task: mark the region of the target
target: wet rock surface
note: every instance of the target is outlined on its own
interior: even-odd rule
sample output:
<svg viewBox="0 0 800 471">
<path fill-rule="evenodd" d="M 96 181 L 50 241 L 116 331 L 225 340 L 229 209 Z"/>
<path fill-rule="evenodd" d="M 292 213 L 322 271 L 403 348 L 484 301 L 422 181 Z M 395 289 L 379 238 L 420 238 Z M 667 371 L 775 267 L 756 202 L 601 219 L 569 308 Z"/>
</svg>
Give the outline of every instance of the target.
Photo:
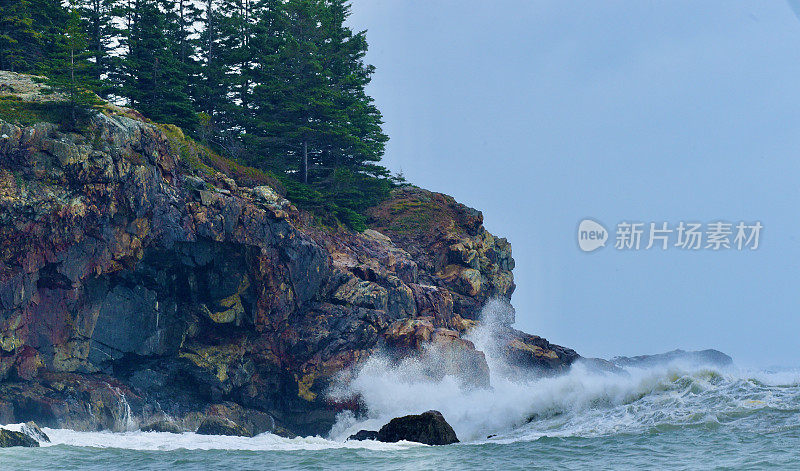
<svg viewBox="0 0 800 471">
<path fill-rule="evenodd" d="M 385 442 L 397 442 L 402 440 L 416 442 L 431 445 L 447 445 L 459 442 L 455 432 L 446 421 L 441 413 L 437 411 L 428 411 L 418 415 L 411 415 L 395 418 L 381 428 L 377 433 L 377 440 Z"/>
<path fill-rule="evenodd" d="M 40 443 L 49 443 L 50 439 L 48 435 L 42 431 L 40 427 L 33 421 L 30 421 L 23 424 L 20 431 Z"/>
<path fill-rule="evenodd" d="M 454 374 L 483 388 L 491 385 L 484 354 L 462 336 L 477 324 L 481 307 L 491 298 L 509 300 L 514 288 L 510 243 L 484 230 L 481 213 L 456 202 L 451 197 L 415 188 L 400 188 L 370 213 L 370 229 L 362 233 L 317 227 L 274 188 L 197 165 L 195 153 L 212 152 L 185 138 L 178 128 L 146 122 L 135 112 L 110 105 L 94 114 L 81 132 L 66 132 L 55 123 L 40 122 L 29 126 L 0 120 L 0 424 L 34 420 L 42 426 L 92 430 L 133 430 L 169 417 L 183 430 L 195 430 L 209 414 L 231 420 L 251 435 L 268 431 L 289 435 L 325 434 L 343 409 L 358 410 L 357 401 L 336 404 L 325 396 L 334 377 L 380 350 L 402 359 L 435 348 L 444 359 L 439 374 Z M 546 340 L 507 328 L 496 333 L 517 367 L 563 372 L 578 356 L 574 351 L 550 344 Z M 37 91 L 20 86 L 20 97 L 34 96 Z"/>
<path fill-rule="evenodd" d="M 214 435 L 237 436 L 247 437 L 252 436 L 249 432 L 239 425 L 228 419 L 223 417 L 208 417 L 202 421 L 196 432 L 197 434 L 204 435 Z"/>
<path fill-rule="evenodd" d="M 348 440 L 360 441 L 369 440 L 379 440 L 379 435 L 378 431 L 366 430 L 361 430 L 356 433 L 348 437 Z"/>
<path fill-rule="evenodd" d="M 4 429 L 0 429 L 0 448 L 15 447 L 40 447 L 39 442 L 26 434 L 21 432 L 13 431 Z"/>
<path fill-rule="evenodd" d="M 158 421 L 142 427 L 139 429 L 144 432 L 152 432 L 173 433 L 178 434 L 184 431 L 176 424 L 172 422 L 166 421 Z"/>
</svg>

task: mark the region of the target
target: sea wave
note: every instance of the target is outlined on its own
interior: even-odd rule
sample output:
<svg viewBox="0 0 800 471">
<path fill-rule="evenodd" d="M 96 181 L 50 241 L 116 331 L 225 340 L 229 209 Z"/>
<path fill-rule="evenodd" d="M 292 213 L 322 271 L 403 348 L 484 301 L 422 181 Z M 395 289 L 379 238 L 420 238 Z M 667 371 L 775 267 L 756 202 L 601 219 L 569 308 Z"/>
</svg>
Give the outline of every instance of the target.
<svg viewBox="0 0 800 471">
<path fill-rule="evenodd" d="M 773 371 L 751 370 L 674 361 L 643 368 L 626 368 L 620 373 L 601 371 L 587 364 L 577 363 L 565 374 L 557 376 L 521 375 L 516 370 L 508 369 L 492 342 L 491 329 L 498 324 L 492 320 L 504 315 L 502 305 L 489 303 L 483 313 L 484 323 L 470 336 L 476 346 L 486 353 L 491 375 L 491 388 L 473 388 L 453 377 L 433 379 L 423 373 L 436 367 L 436 355 L 424 355 L 397 363 L 384 356 L 375 355 L 329 393 L 334 397 L 359 397 L 365 407 L 366 415 L 359 418 L 348 412 L 341 413 L 331 433 L 331 439 L 341 440 L 361 429 L 376 429 L 395 417 L 432 409 L 439 410 L 453 427 L 461 440 L 472 443 L 530 441 L 546 437 L 592 437 L 615 434 L 656 433 L 675 427 L 757 426 L 766 429 L 797 426 L 800 406 L 800 370 Z"/>
<path fill-rule="evenodd" d="M 382 451 L 401 450 L 423 445 L 409 442 L 385 443 L 370 441 L 366 442 L 336 441 L 320 437 L 309 437 L 287 438 L 268 433 L 261 434 L 254 437 L 241 437 L 210 435 L 201 435 L 190 432 L 178 434 L 159 432 L 144 432 L 138 431 L 118 433 L 112 432 L 84 432 L 65 429 L 44 428 L 43 431 L 50 437 L 51 443 L 41 443 L 42 447 L 60 446 L 123 449 L 147 451 L 200 450 L 282 451 L 311 450 L 323 450 L 349 448 L 363 448 Z M 3 427 L 19 430 L 21 423 Z"/>
<path fill-rule="evenodd" d="M 431 409 L 440 410 L 464 443 L 471 445 L 502 444 L 560 438 L 661 434 L 683 429 L 714 432 L 727 427 L 766 433 L 800 429 L 800 387 L 794 372 L 749 370 L 696 366 L 666 365 L 645 369 L 628 368 L 625 375 L 601 373 L 579 363 L 562 376 L 534 378 L 493 377 L 491 389 L 468 388 L 455 378 L 445 377 L 438 381 L 424 380 L 413 374 L 414 364 L 393 365 L 377 356 L 368 362 L 347 385 L 350 391 L 360 393 L 368 415 L 357 418 L 351 413 L 341 413 L 329 437 L 286 438 L 267 433 L 254 437 L 207 436 L 188 432 L 181 434 L 135 431 L 122 433 L 90 432 L 45 428 L 52 442 L 41 445 L 157 451 L 190 450 L 293 451 L 306 450 L 363 449 L 378 451 L 404 450 L 422 445 L 407 442 L 393 443 L 346 441 L 348 435 L 360 429 L 376 429 L 394 417 Z M 21 423 L 2 427 L 19 431 Z"/>
<path fill-rule="evenodd" d="M 53 442 L 42 445 L 164 451 L 177 450 L 231 450 L 274 451 L 352 449 L 358 448 L 379 451 L 404 450 L 422 445 L 405 442 L 390 444 L 371 441 L 345 441 L 348 436 L 362 429 L 376 430 L 393 418 L 434 409 L 441 412 L 463 442 L 469 444 L 506 444 L 555 438 L 592 438 L 613 436 L 663 434 L 686 429 L 696 432 L 734 429 L 748 433 L 793 432 L 800 430 L 800 370 L 760 370 L 673 361 L 641 368 L 627 367 L 619 372 L 598 369 L 591 363 L 578 362 L 566 373 L 558 376 L 520 375 L 519 370 L 508 368 L 493 341 L 492 329 L 498 326 L 496 320 L 507 315 L 502 304 L 489 303 L 484 310 L 484 320 L 469 338 L 487 355 L 492 387 L 470 387 L 460 378 L 445 376 L 434 379 L 425 372 L 436 368 L 437 356 L 424 354 L 398 363 L 383 355 L 374 355 L 332 388 L 329 394 L 338 399 L 357 396 L 364 406 L 365 413 L 358 417 L 351 412 L 341 412 L 328 437 L 285 438 L 267 433 L 251 438 L 133 431 L 121 433 L 44 429 Z M 19 424 L 4 427 L 19 430 Z"/>
</svg>

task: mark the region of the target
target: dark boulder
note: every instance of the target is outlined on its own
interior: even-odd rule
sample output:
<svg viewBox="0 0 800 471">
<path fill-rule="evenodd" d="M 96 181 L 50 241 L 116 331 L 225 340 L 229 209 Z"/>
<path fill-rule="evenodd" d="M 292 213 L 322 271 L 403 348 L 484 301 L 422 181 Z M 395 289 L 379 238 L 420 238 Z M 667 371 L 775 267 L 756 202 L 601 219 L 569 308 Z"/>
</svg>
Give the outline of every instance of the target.
<svg viewBox="0 0 800 471">
<path fill-rule="evenodd" d="M 39 447 L 39 442 L 24 433 L 4 429 L 0 429 L 0 448 L 13 447 Z"/>
<path fill-rule="evenodd" d="M 141 428 L 140 430 L 144 432 L 159 432 L 180 434 L 184 431 L 176 424 L 169 421 L 163 420 L 152 423 Z"/>
<path fill-rule="evenodd" d="M 209 416 L 204 419 L 200 425 L 196 433 L 202 435 L 214 435 L 237 436 L 248 437 L 252 436 L 246 429 L 230 420 L 226 418 L 214 416 Z"/>
<path fill-rule="evenodd" d="M 378 431 L 378 440 L 385 442 L 397 442 L 403 440 L 432 445 L 445 445 L 459 442 L 454 430 L 445 420 L 442 414 L 437 411 L 428 411 L 422 414 L 405 416 L 393 419 Z"/>
<path fill-rule="evenodd" d="M 366 440 L 379 440 L 379 432 L 370 430 L 360 430 L 355 434 L 351 435 L 347 440 L 363 441 Z"/>
</svg>

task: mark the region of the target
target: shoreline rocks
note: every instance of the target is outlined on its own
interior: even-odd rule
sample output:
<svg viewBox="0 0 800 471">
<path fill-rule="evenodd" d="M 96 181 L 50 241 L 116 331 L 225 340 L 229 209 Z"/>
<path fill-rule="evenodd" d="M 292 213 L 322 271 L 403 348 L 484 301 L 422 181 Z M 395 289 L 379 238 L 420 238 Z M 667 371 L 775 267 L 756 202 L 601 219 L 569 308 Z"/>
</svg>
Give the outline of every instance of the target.
<svg viewBox="0 0 800 471">
<path fill-rule="evenodd" d="M 158 421 L 142 427 L 139 429 L 143 432 L 157 432 L 178 434 L 183 433 L 183 430 L 175 423 L 164 420 L 162 421 Z"/>
<path fill-rule="evenodd" d="M 481 388 L 491 386 L 485 355 L 463 336 L 477 324 L 481 308 L 490 298 L 509 301 L 514 289 L 511 244 L 485 230 L 481 213 L 442 194 L 411 187 L 396 188 L 388 199 L 369 211 L 369 229 L 363 233 L 315 224 L 314 216 L 297 209 L 256 172 L 235 173 L 222 157 L 187 137 L 177 127 L 148 122 L 134 111 L 104 104 L 77 133 L 45 121 L 29 125 L 0 120 L 0 394 L 0 424 L 35 420 L 44 427 L 122 431 L 170 417 L 184 430 L 194 430 L 207 414 L 228 417 L 251 434 L 270 431 L 287 435 L 327 434 L 341 410 L 358 411 L 358 401 L 332 402 L 326 395 L 335 377 L 380 351 L 399 359 L 420 354 L 432 344 L 444 360 L 438 374 L 454 375 Z M 509 352 L 518 355 L 520 368 L 542 367 L 563 372 L 578 356 L 574 352 L 508 330 Z M 25 100 L 33 90 L 11 92 Z M 211 410 L 222 403 L 228 411 Z"/>
<path fill-rule="evenodd" d="M 24 433 L 0 428 L 0 448 L 17 447 L 39 447 L 40 445 L 38 441 Z"/>
<path fill-rule="evenodd" d="M 378 431 L 362 430 L 350 436 L 347 440 L 373 440 L 390 443 L 401 441 L 408 441 L 432 445 L 447 445 L 459 442 L 455 432 L 439 411 L 432 410 L 416 415 L 409 415 L 395 418 L 385 425 Z"/>
<path fill-rule="evenodd" d="M 366 430 L 361 430 L 354 434 L 348 437 L 347 440 L 359 441 L 372 440 L 379 440 L 379 435 L 378 431 Z"/>
<path fill-rule="evenodd" d="M 429 445 L 446 445 L 460 442 L 459 441 L 454 430 L 446 421 L 440 412 L 433 410 L 417 415 L 409 415 L 393 419 L 378 431 L 378 440 L 385 442 L 395 442 L 403 440 L 421 443 Z"/>
<path fill-rule="evenodd" d="M 660 354 L 629 357 L 615 357 L 611 359 L 612 363 L 620 367 L 650 367 L 675 362 L 682 363 L 694 366 L 706 365 L 720 367 L 726 367 L 733 364 L 732 358 L 726 354 L 717 350 L 711 349 L 696 351 L 686 351 L 679 349 Z"/>
<path fill-rule="evenodd" d="M 35 422 L 29 421 L 21 426 L 21 432 L 27 435 L 35 440 L 40 443 L 43 442 L 48 443 L 51 441 L 49 437 L 40 428 Z"/>
<path fill-rule="evenodd" d="M 219 435 L 230 436 L 251 437 L 252 435 L 245 428 L 226 418 L 212 416 L 204 419 L 201 423 L 196 432 L 198 435 Z"/>
</svg>

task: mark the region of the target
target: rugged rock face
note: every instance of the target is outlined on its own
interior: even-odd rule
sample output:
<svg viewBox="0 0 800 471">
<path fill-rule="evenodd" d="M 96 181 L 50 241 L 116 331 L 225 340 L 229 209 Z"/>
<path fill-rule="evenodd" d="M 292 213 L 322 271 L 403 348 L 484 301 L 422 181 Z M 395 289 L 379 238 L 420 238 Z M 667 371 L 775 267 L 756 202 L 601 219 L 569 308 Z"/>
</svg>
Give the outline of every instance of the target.
<svg viewBox="0 0 800 471">
<path fill-rule="evenodd" d="M 119 430 L 168 419 L 181 429 L 195 430 L 207 416 L 222 416 L 242 426 L 250 435 L 268 431 L 305 434 L 326 433 L 338 411 L 358 404 L 331 403 L 324 394 L 333 376 L 381 349 L 402 358 L 432 347 L 459 355 L 446 355 L 441 374 L 456 374 L 485 386 L 490 383 L 485 358 L 462 334 L 475 325 L 481 307 L 490 297 L 509 299 L 514 289 L 510 244 L 483 229 L 481 213 L 459 204 L 448 196 L 417 189 L 401 189 L 371 213 L 371 228 L 363 233 L 319 228 L 271 187 L 215 171 L 196 163 L 196 153 L 211 153 L 184 137 L 178 128 L 149 123 L 130 110 L 109 106 L 93 115 L 82 132 L 63 132 L 59 125 L 42 121 L 27 126 L 0 120 L 0 423 L 35 420 L 43 426 Z M 543 339 L 507 329 L 502 334 L 509 356 L 522 367 L 556 371 L 566 368 L 578 355 Z M 28 94 L 33 82 L 16 74 Z"/>
<path fill-rule="evenodd" d="M 144 432 L 152 432 L 173 433 L 178 434 L 184 431 L 176 424 L 172 422 L 165 420 L 161 420 L 156 422 L 140 427 L 140 430 Z"/>
</svg>

